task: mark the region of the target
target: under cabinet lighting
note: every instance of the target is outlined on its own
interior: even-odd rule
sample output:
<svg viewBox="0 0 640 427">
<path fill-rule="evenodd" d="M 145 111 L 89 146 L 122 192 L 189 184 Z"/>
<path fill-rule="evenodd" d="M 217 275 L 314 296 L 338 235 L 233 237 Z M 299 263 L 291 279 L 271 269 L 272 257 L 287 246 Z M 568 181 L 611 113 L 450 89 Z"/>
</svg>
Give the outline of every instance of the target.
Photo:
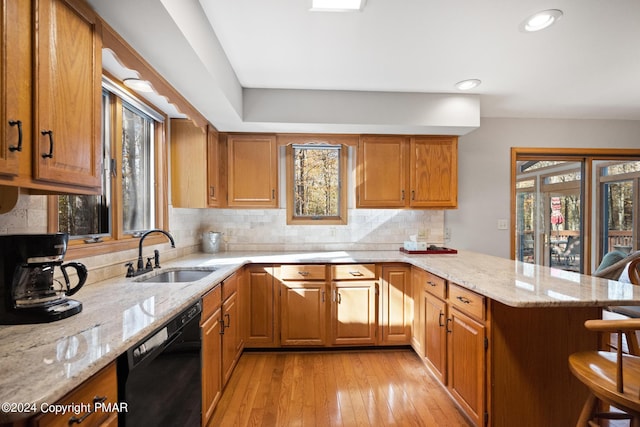
<svg viewBox="0 0 640 427">
<path fill-rule="evenodd" d="M 345 11 L 358 11 L 363 9 L 367 0 L 312 0 L 311 5 L 311 11 L 332 11 L 336 12 Z"/>
<path fill-rule="evenodd" d="M 129 88 L 136 91 L 143 92 L 153 92 L 153 89 L 151 85 L 148 81 L 135 78 L 123 78 L 123 84 Z"/>
<path fill-rule="evenodd" d="M 481 81 L 482 80 L 476 79 L 467 79 L 469 80 L 464 80 L 457 83 L 455 85 L 456 88 L 463 91 L 470 90 L 480 85 Z"/>
<path fill-rule="evenodd" d="M 521 29 L 526 32 L 533 32 L 542 30 L 550 26 L 559 20 L 563 15 L 563 11 L 556 9 L 549 9 L 534 14 L 527 18 L 520 26 Z"/>
</svg>

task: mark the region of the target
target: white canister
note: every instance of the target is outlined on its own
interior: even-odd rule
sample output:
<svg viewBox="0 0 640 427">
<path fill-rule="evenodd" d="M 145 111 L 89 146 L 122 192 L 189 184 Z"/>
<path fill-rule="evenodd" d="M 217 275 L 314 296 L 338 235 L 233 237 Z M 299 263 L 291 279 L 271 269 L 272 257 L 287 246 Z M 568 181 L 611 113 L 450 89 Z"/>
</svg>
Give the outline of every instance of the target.
<svg viewBox="0 0 640 427">
<path fill-rule="evenodd" d="M 202 238 L 202 248 L 203 252 L 208 253 L 215 253 L 219 251 L 220 247 L 220 243 L 222 236 L 221 232 L 208 231 L 203 233 Z"/>
</svg>

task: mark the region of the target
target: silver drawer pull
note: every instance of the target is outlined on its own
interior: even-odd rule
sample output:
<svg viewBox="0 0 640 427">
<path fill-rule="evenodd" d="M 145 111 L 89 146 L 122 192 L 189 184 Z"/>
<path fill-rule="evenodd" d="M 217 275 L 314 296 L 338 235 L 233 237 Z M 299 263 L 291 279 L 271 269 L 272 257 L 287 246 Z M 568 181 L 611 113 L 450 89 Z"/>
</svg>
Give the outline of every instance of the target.
<svg viewBox="0 0 640 427">
<path fill-rule="evenodd" d="M 427 281 L 427 284 L 433 287 L 437 286 L 437 283 L 431 281 Z"/>
<path fill-rule="evenodd" d="M 456 297 L 459 301 L 465 304 L 470 304 L 471 302 L 472 301 L 462 296 L 457 296 L 459 297 Z"/>
<path fill-rule="evenodd" d="M 363 274 L 359 271 L 350 271 L 349 274 L 353 276 L 363 276 Z"/>
<path fill-rule="evenodd" d="M 298 271 L 298 274 L 304 277 L 308 276 L 309 274 L 309 272 L 305 271 Z"/>
<path fill-rule="evenodd" d="M 83 423 L 87 417 L 88 417 L 94 413 L 94 411 L 90 410 L 80 417 L 79 418 L 75 416 L 70 417 L 68 421 L 68 425 L 79 424 Z M 94 408 L 97 403 L 103 403 L 107 400 L 107 396 L 95 396 L 93 399 Z"/>
</svg>

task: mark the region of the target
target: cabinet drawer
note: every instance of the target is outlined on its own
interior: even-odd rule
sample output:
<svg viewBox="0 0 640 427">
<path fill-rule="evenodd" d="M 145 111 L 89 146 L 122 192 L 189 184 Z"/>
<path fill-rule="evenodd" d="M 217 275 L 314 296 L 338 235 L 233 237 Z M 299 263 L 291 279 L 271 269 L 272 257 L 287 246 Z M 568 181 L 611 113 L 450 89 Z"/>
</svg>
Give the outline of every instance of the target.
<svg viewBox="0 0 640 427">
<path fill-rule="evenodd" d="M 221 285 L 217 285 L 216 287 L 203 296 L 202 301 L 202 305 L 201 324 L 205 322 L 221 305 L 222 298 L 221 297 Z"/>
<path fill-rule="evenodd" d="M 423 285 L 425 291 L 443 300 L 446 299 L 446 293 L 447 289 L 446 284 L 446 280 L 438 276 L 432 274 L 426 271 L 425 278 L 425 282 L 421 285 Z"/>
<path fill-rule="evenodd" d="M 450 284 L 449 291 L 449 300 L 451 304 L 460 310 L 480 320 L 485 320 L 485 297 L 477 294 L 471 291 L 454 284 Z"/>
<path fill-rule="evenodd" d="M 111 412 L 97 410 L 91 413 L 96 402 L 101 402 L 106 406 L 117 403 L 117 387 L 116 366 L 114 362 L 96 374 L 66 396 L 56 403 L 66 406 L 72 404 L 76 405 L 85 404 L 88 410 L 78 414 L 68 413 L 64 415 L 51 413 L 46 413 L 36 417 L 33 421 L 33 425 L 39 427 L 66 427 L 75 423 L 80 424 L 79 419 L 86 416 L 82 421 L 82 425 L 95 426 L 100 426 L 107 421 L 112 414 Z"/>
<path fill-rule="evenodd" d="M 280 269 L 280 276 L 281 280 L 325 280 L 325 265 L 282 265 Z"/>
<path fill-rule="evenodd" d="M 332 266 L 332 276 L 333 280 L 355 280 L 376 279 L 375 264 L 340 264 Z"/>
<path fill-rule="evenodd" d="M 234 275 L 230 276 L 223 281 L 221 285 L 222 287 L 222 301 L 225 301 L 238 290 L 238 276 L 234 274 Z"/>
</svg>

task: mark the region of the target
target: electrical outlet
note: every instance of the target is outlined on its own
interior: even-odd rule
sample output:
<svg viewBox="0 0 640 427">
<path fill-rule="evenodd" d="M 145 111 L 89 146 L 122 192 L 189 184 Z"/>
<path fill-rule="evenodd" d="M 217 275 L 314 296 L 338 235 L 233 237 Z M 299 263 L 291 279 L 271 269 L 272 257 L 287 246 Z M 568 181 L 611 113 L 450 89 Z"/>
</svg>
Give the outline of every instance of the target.
<svg viewBox="0 0 640 427">
<path fill-rule="evenodd" d="M 507 230 L 508 228 L 508 220 L 506 219 L 498 219 L 497 224 L 497 228 L 500 230 Z"/>
<path fill-rule="evenodd" d="M 445 227 L 444 230 L 444 239 L 445 241 L 449 241 L 451 238 L 451 229 L 449 227 Z"/>
<path fill-rule="evenodd" d="M 427 230 L 425 229 L 419 229 L 418 232 L 418 237 L 423 239 L 427 237 Z"/>
</svg>

